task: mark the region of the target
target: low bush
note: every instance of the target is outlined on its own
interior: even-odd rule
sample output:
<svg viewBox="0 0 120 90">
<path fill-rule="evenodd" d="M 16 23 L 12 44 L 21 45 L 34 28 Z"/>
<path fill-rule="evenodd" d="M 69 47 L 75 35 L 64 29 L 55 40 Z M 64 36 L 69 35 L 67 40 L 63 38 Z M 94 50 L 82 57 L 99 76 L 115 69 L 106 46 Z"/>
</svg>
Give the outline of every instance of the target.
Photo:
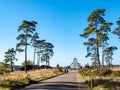
<svg viewBox="0 0 120 90">
<path fill-rule="evenodd" d="M 99 72 L 98 76 L 110 76 L 110 75 L 112 72 L 112 70 L 108 68 L 101 68 L 103 69 L 99 70 Z"/>
<path fill-rule="evenodd" d="M 64 72 L 62 67 L 57 67 L 59 68 L 55 68 L 60 72 Z"/>
<path fill-rule="evenodd" d="M 79 69 L 78 71 L 82 76 L 86 76 L 91 74 L 91 69 L 87 68 L 81 68 L 83 69 Z"/>
<path fill-rule="evenodd" d="M 8 88 L 4 87 L 0 87 L 0 90 L 11 90 Z"/>
<path fill-rule="evenodd" d="M 112 71 L 111 76 L 116 77 L 120 77 L 120 71 Z"/>
<path fill-rule="evenodd" d="M 7 73 L 11 72 L 9 71 L 11 70 L 4 67 L 0 67 L 0 74 Z"/>
<path fill-rule="evenodd" d="M 56 74 L 63 73 L 63 72 L 62 68 L 58 68 L 54 70 L 54 74 Z"/>
<path fill-rule="evenodd" d="M 85 76 L 87 75 L 92 76 L 90 75 L 95 76 L 110 76 L 112 72 L 112 70 L 108 68 L 103 68 L 99 70 L 97 69 L 83 68 L 84 69 L 79 69 L 78 71 L 81 75 L 85 75 Z"/>
</svg>

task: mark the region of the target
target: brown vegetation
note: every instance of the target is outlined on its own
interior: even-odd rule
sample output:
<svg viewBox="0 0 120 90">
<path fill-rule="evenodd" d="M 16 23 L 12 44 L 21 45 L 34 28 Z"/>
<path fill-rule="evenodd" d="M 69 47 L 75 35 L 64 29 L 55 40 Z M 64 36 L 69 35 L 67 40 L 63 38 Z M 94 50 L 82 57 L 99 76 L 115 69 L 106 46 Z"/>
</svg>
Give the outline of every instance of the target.
<svg viewBox="0 0 120 90">
<path fill-rule="evenodd" d="M 119 70 L 115 71 L 112 70 L 108 68 L 101 68 L 100 70 L 96 69 L 86 68 L 82 68 L 84 69 L 81 69 L 78 71 L 83 77 L 88 85 L 94 90 L 100 90 L 101 87 L 102 89 L 103 90 L 105 89 L 106 90 L 119 90 L 120 88 L 120 71 Z M 93 89 L 97 87 L 98 87 L 97 89 Z"/>
<path fill-rule="evenodd" d="M 0 75 L 0 86 L 3 87 L 13 87 L 11 88 L 16 87 L 27 85 L 31 83 L 34 83 L 38 81 L 50 78 L 61 74 L 63 73 L 58 69 L 40 69 L 42 70 L 28 71 L 28 74 L 27 74 L 23 71 L 17 71 L 9 73 L 5 73 L 4 75 Z"/>
</svg>

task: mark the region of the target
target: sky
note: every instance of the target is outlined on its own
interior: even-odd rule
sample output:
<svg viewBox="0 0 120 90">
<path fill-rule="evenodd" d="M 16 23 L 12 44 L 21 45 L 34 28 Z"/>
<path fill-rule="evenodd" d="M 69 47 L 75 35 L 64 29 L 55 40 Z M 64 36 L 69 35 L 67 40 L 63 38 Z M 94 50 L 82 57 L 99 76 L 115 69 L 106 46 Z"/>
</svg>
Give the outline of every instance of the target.
<svg viewBox="0 0 120 90">
<path fill-rule="evenodd" d="M 54 46 L 54 56 L 51 58 L 50 63 L 51 66 L 55 66 L 58 64 L 61 66 L 66 66 L 71 64 L 69 63 L 72 63 L 74 57 L 76 57 L 81 65 L 84 65 L 88 63 L 91 64 L 91 62 L 90 58 L 85 58 L 85 56 L 87 52 L 86 48 L 87 47 L 82 44 L 87 40 L 85 39 L 80 37 L 79 34 L 82 34 L 87 26 L 88 25 L 87 18 L 93 10 L 100 8 L 102 8 L 106 9 L 104 20 L 112 22 L 115 24 L 111 27 L 113 31 L 117 26 L 116 27 L 116 22 L 120 16 L 120 0 L 0 0 L 0 32 L 0 42 L 1 40 L 0 49 L 0 62 L 2 62 L 4 58 L 5 52 L 10 48 L 15 48 L 17 43 L 16 37 L 20 34 L 18 30 L 19 25 L 21 25 L 23 20 L 33 21 L 33 20 L 37 22 L 36 30 L 39 34 L 40 39 L 46 39 L 46 41 L 52 43 Z M 119 60 L 120 60 L 120 41 L 116 36 L 111 34 L 110 36 L 110 40 L 109 42 L 111 46 L 116 46 L 119 48 L 118 50 L 114 52 L 113 60 L 113 64 L 120 64 Z M 24 53 L 17 53 L 16 57 L 19 59 L 14 63 L 17 65 L 21 65 L 21 64 L 24 60 Z M 33 60 L 33 49 L 30 45 L 28 48 L 28 58 L 29 60 Z"/>
</svg>

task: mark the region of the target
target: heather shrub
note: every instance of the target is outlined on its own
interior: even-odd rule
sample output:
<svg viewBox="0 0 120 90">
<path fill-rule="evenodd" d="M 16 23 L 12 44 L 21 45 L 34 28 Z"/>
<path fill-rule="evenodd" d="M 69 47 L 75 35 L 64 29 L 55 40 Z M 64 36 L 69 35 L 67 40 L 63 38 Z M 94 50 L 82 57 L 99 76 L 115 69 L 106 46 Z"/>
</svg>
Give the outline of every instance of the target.
<svg viewBox="0 0 120 90">
<path fill-rule="evenodd" d="M 7 73 L 11 72 L 10 71 L 10 69 L 8 69 L 2 66 L 0 66 L 0 74 Z"/>
<path fill-rule="evenodd" d="M 57 68 L 59 72 L 64 72 L 62 67 L 59 67 Z"/>
<path fill-rule="evenodd" d="M 98 75 L 101 76 L 110 76 L 110 75 L 112 72 L 112 70 L 108 68 L 103 68 L 100 70 L 99 71 Z"/>
<path fill-rule="evenodd" d="M 111 76 L 116 77 L 120 77 L 120 71 L 112 71 Z"/>
<path fill-rule="evenodd" d="M 81 68 L 83 69 L 79 69 L 78 71 L 81 75 L 86 76 L 91 74 L 91 69 L 89 68 Z"/>
</svg>

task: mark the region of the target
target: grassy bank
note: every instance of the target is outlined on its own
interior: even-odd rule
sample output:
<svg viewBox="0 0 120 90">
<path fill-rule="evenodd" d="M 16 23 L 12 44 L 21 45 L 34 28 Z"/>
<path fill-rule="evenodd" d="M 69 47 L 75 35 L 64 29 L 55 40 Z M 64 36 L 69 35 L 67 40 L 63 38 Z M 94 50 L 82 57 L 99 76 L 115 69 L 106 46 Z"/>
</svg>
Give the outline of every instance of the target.
<svg viewBox="0 0 120 90">
<path fill-rule="evenodd" d="M 120 71 L 113 71 L 108 68 L 103 68 L 99 70 L 94 69 L 84 68 L 85 69 L 81 69 L 78 71 L 82 76 L 85 81 L 89 86 L 90 88 L 91 86 L 91 90 L 120 90 Z"/>
<path fill-rule="evenodd" d="M 10 73 L 5 73 L 4 75 L 0 75 L 0 90 L 10 90 L 11 88 L 15 88 L 31 84 L 33 83 L 37 83 L 39 81 L 54 77 L 59 75 L 63 73 L 64 72 L 62 72 L 58 69 L 40 69 L 42 70 L 28 71 L 28 75 L 27 73 L 26 75 L 24 71 L 17 71 Z"/>
</svg>

